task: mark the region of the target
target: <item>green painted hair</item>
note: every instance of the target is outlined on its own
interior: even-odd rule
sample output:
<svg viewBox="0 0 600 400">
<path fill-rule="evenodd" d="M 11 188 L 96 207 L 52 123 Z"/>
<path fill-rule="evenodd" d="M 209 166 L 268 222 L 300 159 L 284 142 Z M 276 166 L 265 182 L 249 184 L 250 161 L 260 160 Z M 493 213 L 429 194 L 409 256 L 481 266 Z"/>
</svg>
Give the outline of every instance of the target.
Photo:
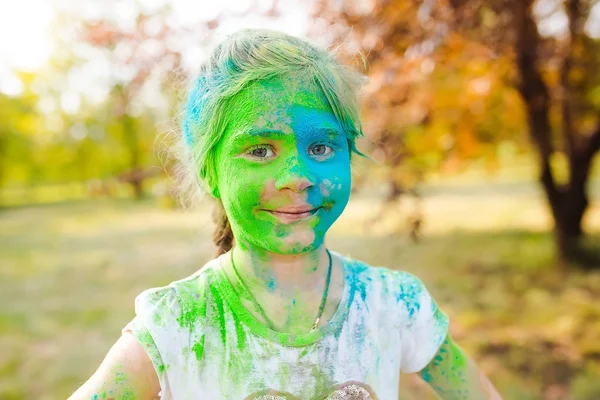
<svg viewBox="0 0 600 400">
<path fill-rule="evenodd" d="M 341 64 L 331 51 L 320 49 L 303 40 L 281 32 L 261 29 L 246 29 L 231 35 L 217 46 L 206 63 L 201 67 L 199 75 L 190 90 L 183 114 L 181 129 L 188 174 L 194 177 L 188 180 L 202 191 L 218 199 L 216 160 L 215 149 L 222 137 L 227 124 L 228 104 L 235 95 L 254 82 L 276 77 L 297 76 L 311 80 L 320 88 L 333 113 L 340 124 L 347 138 L 352 160 L 352 153 L 368 158 L 357 149 L 355 143 L 356 139 L 363 135 L 358 106 L 358 92 L 366 79 L 363 75 Z M 215 236 L 215 243 L 232 240 L 220 236 L 231 236 L 223 210 L 219 210 L 221 215 L 215 217 L 218 227 Z M 224 246 L 227 251 L 231 244 Z"/>
</svg>

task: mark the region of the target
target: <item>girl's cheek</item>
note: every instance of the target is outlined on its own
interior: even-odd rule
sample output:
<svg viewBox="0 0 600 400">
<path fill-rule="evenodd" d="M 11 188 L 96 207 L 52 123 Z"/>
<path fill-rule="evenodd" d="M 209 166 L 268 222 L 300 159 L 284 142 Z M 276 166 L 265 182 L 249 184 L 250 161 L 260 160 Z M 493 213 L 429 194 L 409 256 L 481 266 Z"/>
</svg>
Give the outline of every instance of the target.
<svg viewBox="0 0 600 400">
<path fill-rule="evenodd" d="M 325 197 L 329 197 L 330 195 L 330 189 L 328 184 L 324 182 L 322 182 L 319 186 L 321 196 Z"/>
<path fill-rule="evenodd" d="M 329 197 L 331 196 L 332 188 L 334 187 L 334 183 L 329 179 L 324 179 L 324 180 L 320 182 L 319 187 L 320 192 L 323 197 Z"/>
<path fill-rule="evenodd" d="M 338 183 L 332 183 L 330 190 L 331 193 L 330 198 L 332 198 L 336 200 L 337 201 L 347 201 L 347 197 L 349 197 L 350 188 L 346 185 L 345 185 L 340 182 L 336 182 Z"/>
<path fill-rule="evenodd" d="M 323 196 L 333 196 L 337 193 L 344 190 L 350 183 L 350 172 L 346 169 L 341 166 L 330 170 L 326 177 L 323 178 L 320 183 L 319 186 L 320 191 Z"/>
<path fill-rule="evenodd" d="M 269 179 L 265 179 L 262 184 L 258 186 L 259 190 L 259 197 L 263 204 L 269 202 L 269 200 L 275 198 L 277 194 L 276 183 L 275 178 L 271 178 Z"/>
</svg>

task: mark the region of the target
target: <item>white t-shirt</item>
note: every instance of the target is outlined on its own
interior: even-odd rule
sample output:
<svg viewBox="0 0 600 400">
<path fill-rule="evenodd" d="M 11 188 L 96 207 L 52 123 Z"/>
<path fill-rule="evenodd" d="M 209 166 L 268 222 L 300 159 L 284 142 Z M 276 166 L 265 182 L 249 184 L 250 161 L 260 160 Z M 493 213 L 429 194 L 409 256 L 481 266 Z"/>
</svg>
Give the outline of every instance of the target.
<svg viewBox="0 0 600 400">
<path fill-rule="evenodd" d="M 409 273 L 371 266 L 363 262 L 331 251 L 344 261 L 345 285 L 339 306 L 328 323 L 307 334 L 295 335 L 273 331 L 256 319 L 242 304 L 216 257 L 193 275 L 164 287 L 146 290 L 137 297 L 135 303 L 136 317 L 123 329 L 134 333 L 151 358 L 160 380 L 162 399 L 250 400 L 398 399 L 399 372 L 418 372 L 428 364 L 437 352 L 448 331 L 448 317 L 439 309 L 419 279 Z"/>
</svg>

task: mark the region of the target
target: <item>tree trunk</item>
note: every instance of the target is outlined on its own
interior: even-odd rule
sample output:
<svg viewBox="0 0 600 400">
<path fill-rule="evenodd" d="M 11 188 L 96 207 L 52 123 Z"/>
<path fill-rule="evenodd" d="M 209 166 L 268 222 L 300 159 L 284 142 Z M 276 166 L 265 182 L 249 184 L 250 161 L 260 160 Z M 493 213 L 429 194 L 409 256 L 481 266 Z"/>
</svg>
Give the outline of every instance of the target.
<svg viewBox="0 0 600 400">
<path fill-rule="evenodd" d="M 560 260 L 566 262 L 576 260 L 580 258 L 580 244 L 583 237 L 582 220 L 588 205 L 588 201 L 587 196 L 583 187 L 579 188 L 572 188 L 567 192 L 561 194 L 561 198 L 560 205 L 554 209 L 553 217 L 555 222 L 555 237 L 558 253 Z"/>
<path fill-rule="evenodd" d="M 141 171 L 140 164 L 140 149 L 135 122 L 131 116 L 125 112 L 122 117 L 123 119 L 123 127 L 126 145 L 130 156 L 130 162 L 131 178 L 130 183 L 133 189 L 135 199 L 140 201 L 143 197 L 143 183 L 144 175 Z"/>
<path fill-rule="evenodd" d="M 131 183 L 134 192 L 134 196 L 136 200 L 141 200 L 143 197 L 143 183 L 141 179 L 134 179 Z"/>
<path fill-rule="evenodd" d="M 548 88 L 538 68 L 538 51 L 541 42 L 532 13 L 532 0 L 520 0 L 515 3 L 515 16 L 517 31 L 516 52 L 517 64 L 520 75 L 520 82 L 518 87 L 525 104 L 531 138 L 537 149 L 540 168 L 540 179 L 555 225 L 554 229 L 559 259 L 566 262 L 573 261 L 587 263 L 590 259 L 581 246 L 583 235 L 582 220 L 589 203 L 586 186 L 593 157 L 600 147 L 600 122 L 597 130 L 586 140 L 576 142 L 575 129 L 571 122 L 569 89 L 567 79 L 562 83 L 566 94 L 563 100 L 563 119 L 562 134 L 566 147 L 566 152 L 569 162 L 569 182 L 565 185 L 559 185 L 555 180 L 550 163 L 550 157 L 555 150 L 552 138 L 552 131 L 550 123 L 550 97 Z M 564 67 L 564 77 L 568 76 L 571 61 L 568 54 Z M 593 260 L 594 266 L 600 268 L 600 262 Z"/>
</svg>

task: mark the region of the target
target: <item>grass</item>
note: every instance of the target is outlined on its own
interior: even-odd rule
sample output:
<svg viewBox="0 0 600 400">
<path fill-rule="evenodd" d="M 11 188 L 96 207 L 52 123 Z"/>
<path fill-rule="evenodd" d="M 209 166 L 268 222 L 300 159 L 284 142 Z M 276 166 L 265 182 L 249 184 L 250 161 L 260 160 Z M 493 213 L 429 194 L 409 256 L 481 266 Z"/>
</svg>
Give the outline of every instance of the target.
<svg viewBox="0 0 600 400">
<path fill-rule="evenodd" d="M 553 242 L 547 231 L 550 223 L 540 193 L 533 187 L 515 190 L 499 185 L 476 186 L 428 187 L 423 208 L 426 217 L 421 242 L 416 245 L 407 239 L 406 217 L 414 208 L 409 201 L 402 202 L 380 221 L 368 224 L 381 201 L 371 191 L 355 197 L 328 236 L 328 246 L 373 264 L 410 271 L 422 278 L 442 308 L 450 315 L 452 334 L 490 376 L 508 399 L 567 399 L 588 400 L 600 398 L 597 380 L 600 364 L 600 272 L 563 271 L 553 266 Z M 147 287 L 161 286 L 192 273 L 212 257 L 212 223 L 207 213 L 160 209 L 152 199 L 137 203 L 127 200 L 95 200 L 5 209 L 0 212 L 0 338 L 0 399 L 64 399 L 92 374 L 123 327 L 133 316 L 133 299 Z M 407 399 L 428 398 L 428 391 L 412 376 L 403 377 L 402 394 Z M 600 202 L 594 200 L 584 223 L 594 241 L 600 233 Z"/>
</svg>

